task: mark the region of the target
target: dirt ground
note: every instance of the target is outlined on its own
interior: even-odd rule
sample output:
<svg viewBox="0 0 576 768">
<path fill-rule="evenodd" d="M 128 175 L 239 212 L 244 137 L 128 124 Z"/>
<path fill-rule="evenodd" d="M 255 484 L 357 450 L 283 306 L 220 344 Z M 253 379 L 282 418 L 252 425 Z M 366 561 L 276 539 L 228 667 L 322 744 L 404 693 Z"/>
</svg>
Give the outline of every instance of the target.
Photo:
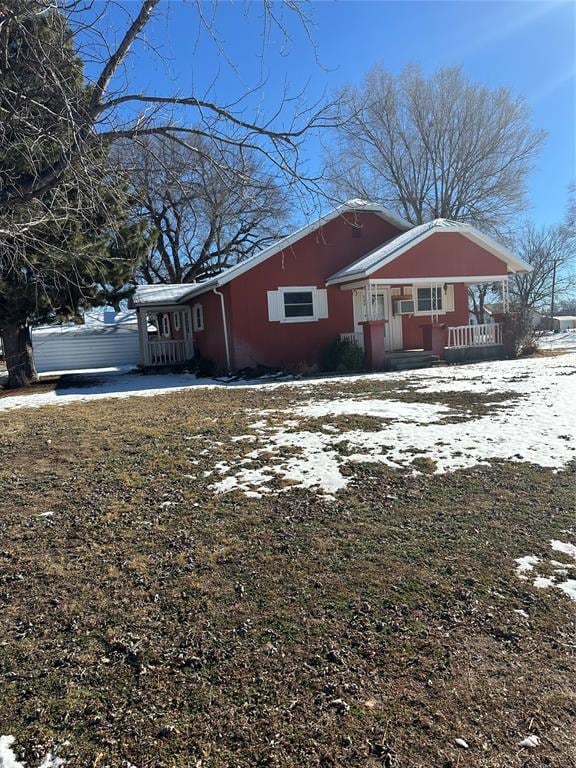
<svg viewBox="0 0 576 768">
<path fill-rule="evenodd" d="M 269 390 L 194 390 L 168 395 L 0 413 L 0 733 L 14 734 L 19 757 L 35 768 L 48 747 L 78 768 L 194 768 L 344 766 L 415 768 L 570 768 L 576 765 L 576 603 L 561 593 L 536 588 L 516 576 L 514 559 L 527 555 L 548 556 L 549 542 L 574 529 L 576 487 L 573 466 L 558 472 L 529 464 L 502 461 L 444 475 L 431 474 L 424 463 L 418 476 L 374 463 L 354 464 L 348 485 L 332 500 L 312 489 L 291 488 L 278 479 L 278 492 L 251 499 L 236 491 L 218 496 L 212 488 L 214 464 L 237 454 L 233 437 L 254 431 L 255 413 L 297 405 L 310 392 L 290 387 Z M 429 397 L 477 413 L 499 407 L 499 398 L 464 393 Z M 391 384 L 365 382 L 348 387 L 355 395 L 403 398 Z M 331 428 L 371 428 L 360 416 L 338 416 Z M 540 736 L 541 746 L 532 750 L 517 746 L 529 733 Z M 330 397 L 332 384 L 317 385 L 317 397 Z"/>
</svg>

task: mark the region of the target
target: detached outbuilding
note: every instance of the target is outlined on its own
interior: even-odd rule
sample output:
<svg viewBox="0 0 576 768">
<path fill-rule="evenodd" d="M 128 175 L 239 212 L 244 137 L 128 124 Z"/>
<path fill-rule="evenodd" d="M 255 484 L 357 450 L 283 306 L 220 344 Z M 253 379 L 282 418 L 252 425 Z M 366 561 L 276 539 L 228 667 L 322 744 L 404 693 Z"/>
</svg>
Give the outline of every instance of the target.
<svg viewBox="0 0 576 768">
<path fill-rule="evenodd" d="M 116 313 L 110 311 L 87 313 L 82 324 L 47 325 L 33 329 L 32 338 L 36 366 L 39 373 L 138 366 L 140 354 L 137 318 L 134 311 Z"/>
<path fill-rule="evenodd" d="M 560 331 L 572 329 L 576 329 L 576 316 L 556 316 L 551 319 L 552 321 L 552 331 Z"/>
</svg>

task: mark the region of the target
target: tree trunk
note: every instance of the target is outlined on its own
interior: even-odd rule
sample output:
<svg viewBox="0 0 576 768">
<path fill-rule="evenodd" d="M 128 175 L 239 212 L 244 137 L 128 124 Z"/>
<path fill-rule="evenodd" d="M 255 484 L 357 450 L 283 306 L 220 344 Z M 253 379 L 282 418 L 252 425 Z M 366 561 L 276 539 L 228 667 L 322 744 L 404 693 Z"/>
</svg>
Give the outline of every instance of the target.
<svg viewBox="0 0 576 768">
<path fill-rule="evenodd" d="M 38 380 L 33 353 L 31 335 L 29 326 L 20 324 L 5 327 L 2 331 L 2 338 L 5 358 L 8 371 L 8 379 L 7 388 L 12 389 L 26 387 Z"/>
</svg>

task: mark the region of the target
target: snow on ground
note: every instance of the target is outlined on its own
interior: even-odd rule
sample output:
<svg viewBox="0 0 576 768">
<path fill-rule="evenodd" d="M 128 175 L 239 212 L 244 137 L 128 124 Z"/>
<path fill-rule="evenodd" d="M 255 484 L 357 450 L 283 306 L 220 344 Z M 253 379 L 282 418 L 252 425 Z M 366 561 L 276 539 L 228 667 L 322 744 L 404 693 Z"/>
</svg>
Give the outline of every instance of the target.
<svg viewBox="0 0 576 768">
<path fill-rule="evenodd" d="M 570 598 L 576 601 L 576 544 L 555 540 L 551 540 L 549 543 L 552 550 L 564 554 L 575 562 L 560 561 L 553 559 L 548 560 L 532 555 L 524 556 L 516 559 L 516 575 L 524 581 L 531 579 L 534 587 L 542 589 L 555 588 L 560 590 Z M 538 566 L 545 568 L 547 572 L 552 571 L 552 576 L 543 576 L 538 574 Z M 564 578 L 568 575 L 572 578 Z"/>
<path fill-rule="evenodd" d="M 413 404 L 400 401 L 390 400 L 362 399 L 357 400 L 344 399 L 344 400 L 318 401 L 292 410 L 298 416 L 306 417 L 321 418 L 326 416 L 355 415 L 369 416 L 384 419 L 399 419 L 404 421 L 421 423 L 438 421 L 439 415 L 446 415 L 452 411 L 449 407 L 439 404 L 420 403 L 416 409 Z"/>
<path fill-rule="evenodd" d="M 0 768 L 24 768 L 30 765 L 26 762 L 18 761 L 12 746 L 15 740 L 13 736 L 9 735 L 2 735 L 0 738 Z M 65 760 L 54 756 L 49 751 L 40 764 L 39 768 L 59 768 L 65 764 Z"/>
<path fill-rule="evenodd" d="M 207 380 L 199 379 L 190 374 L 175 375 L 171 374 L 161 375 L 117 374 L 113 373 L 107 374 L 100 373 L 95 376 L 87 376 L 69 377 L 64 388 L 31 394 L 8 396 L 0 398 L 0 411 L 55 405 L 66 405 L 78 402 L 88 402 L 100 399 L 121 399 L 133 396 L 143 396 L 147 397 L 175 392 L 206 384 Z M 214 386 L 219 384 L 208 380 L 208 384 Z"/>
<path fill-rule="evenodd" d="M 335 391 L 335 400 L 313 401 L 314 387 L 310 386 L 307 392 L 312 398 L 304 405 L 284 411 L 287 420 L 282 425 L 267 419 L 268 410 L 257 415 L 266 417 L 253 424 L 259 442 L 250 444 L 250 453 L 238 455 L 236 464 L 213 483 L 213 490 L 219 493 L 235 489 L 259 494 L 272 492 L 271 481 L 279 477 L 305 489 L 314 487 L 330 496 L 349 483 L 349 477 L 342 473 L 342 466 L 351 462 L 379 462 L 395 468 L 418 469 L 413 463 L 416 457 L 434 462 L 436 472 L 443 473 L 471 467 L 498 459 L 529 462 L 557 470 L 576 458 L 576 409 L 574 403 L 576 388 L 576 354 L 512 361 L 489 362 L 473 365 L 405 372 L 393 376 L 405 383 L 406 393 L 441 394 L 464 391 L 477 394 L 510 393 L 509 399 L 492 407 L 488 415 L 478 416 L 440 404 L 368 399 Z M 315 431 L 294 425 L 294 416 L 323 419 L 332 415 L 348 415 L 368 414 L 384 420 L 381 430 Z M 259 466 L 257 475 L 253 474 L 255 460 Z"/>
<path fill-rule="evenodd" d="M 557 333 L 549 332 L 546 333 L 541 336 L 538 341 L 538 346 L 542 349 L 576 349 L 576 329 L 567 329 Z"/>
</svg>

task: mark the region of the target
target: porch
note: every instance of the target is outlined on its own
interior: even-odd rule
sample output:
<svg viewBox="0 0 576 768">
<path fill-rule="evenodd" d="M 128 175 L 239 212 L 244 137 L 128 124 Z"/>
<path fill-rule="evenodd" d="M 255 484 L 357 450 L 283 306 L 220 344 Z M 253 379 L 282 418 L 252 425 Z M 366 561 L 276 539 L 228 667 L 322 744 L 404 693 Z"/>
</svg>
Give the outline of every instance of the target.
<svg viewBox="0 0 576 768">
<path fill-rule="evenodd" d="M 469 319 L 468 290 L 470 285 L 484 282 L 499 283 L 505 312 L 508 304 L 508 291 L 507 278 L 491 276 L 483 278 L 474 278 L 452 277 L 444 282 L 431 278 L 416 278 L 409 282 L 401 279 L 387 281 L 372 279 L 340 286 L 341 290 L 351 291 L 355 329 L 340 334 L 340 338 L 363 349 L 367 369 L 395 369 L 409 357 L 412 364 L 400 367 L 416 367 L 415 362 L 431 364 L 440 360 L 481 359 L 504 354 L 502 323 L 473 324 Z"/>
<path fill-rule="evenodd" d="M 376 367 L 396 371 L 427 367 L 444 363 L 470 362 L 476 360 L 487 360 L 502 357 L 504 352 L 502 323 L 489 323 L 478 325 L 459 325 L 451 326 L 438 324 L 423 327 L 425 345 L 417 349 L 385 350 L 381 344 L 381 355 L 379 364 L 375 365 L 373 345 L 380 343 L 378 337 L 375 338 L 369 323 L 364 332 L 340 333 L 340 340 L 354 344 L 366 353 L 366 343 L 372 348 L 371 355 L 367 355 L 367 365 L 370 369 Z"/>
<path fill-rule="evenodd" d="M 137 312 L 140 342 L 141 364 L 145 367 L 173 366 L 186 362 L 194 357 L 194 349 L 191 312 L 189 307 L 158 306 L 154 307 L 139 308 Z"/>
</svg>

